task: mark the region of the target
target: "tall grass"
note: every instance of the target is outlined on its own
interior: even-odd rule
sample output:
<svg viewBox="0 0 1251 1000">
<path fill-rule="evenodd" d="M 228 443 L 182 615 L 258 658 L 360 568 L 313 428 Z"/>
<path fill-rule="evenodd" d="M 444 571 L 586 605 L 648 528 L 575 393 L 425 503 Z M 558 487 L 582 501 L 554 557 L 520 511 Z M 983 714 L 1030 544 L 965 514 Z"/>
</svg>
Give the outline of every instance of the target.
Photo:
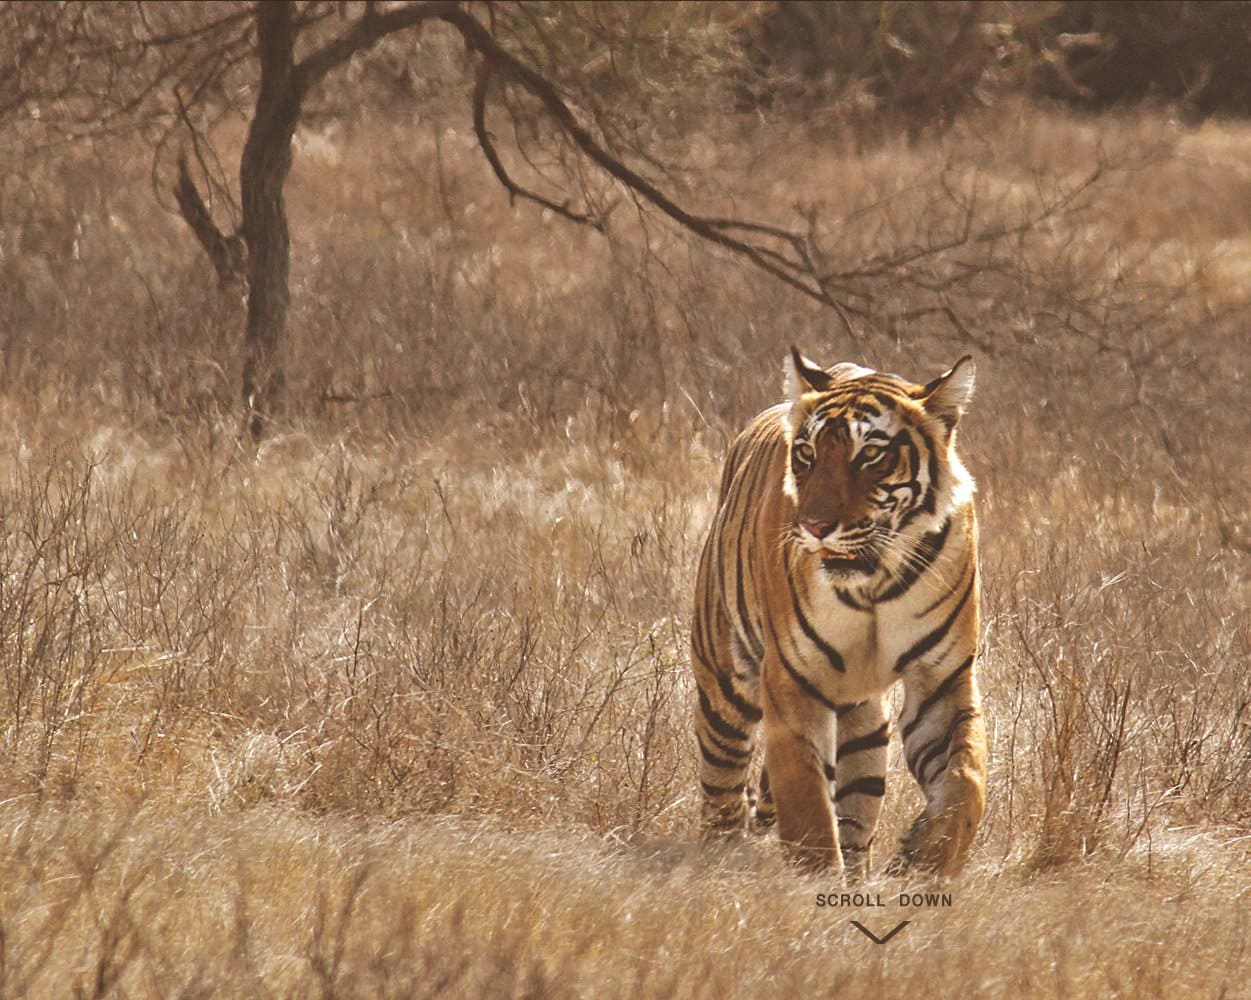
<svg viewBox="0 0 1251 1000">
<path fill-rule="evenodd" d="M 946 233 L 975 194 L 978 226 L 1011 225 L 1104 159 L 1105 173 L 1070 206 L 1029 229 L 954 248 L 855 287 L 874 296 L 873 318 L 854 329 L 648 220 L 622 219 L 607 238 L 508 205 L 451 122 L 361 122 L 351 143 L 305 135 L 293 182 L 294 286 L 289 408 L 277 433 L 252 454 L 236 443 L 237 302 L 223 301 L 187 235 L 149 204 L 140 160 L 69 163 L 22 176 L 29 212 L 2 232 L 0 413 L 10 446 L 0 452 L 0 988 L 17 995 L 474 993 L 544 995 L 874 990 L 1041 995 L 1233 994 L 1244 980 L 1247 808 L 1251 786 L 1246 437 L 1250 427 L 1244 323 L 1247 131 L 1233 125 L 1185 133 L 1146 117 L 1075 120 L 1023 106 L 963 119 L 947 137 L 857 153 L 811 140 L 788 148 L 771 131 L 689 141 L 731 198 L 750 208 L 822 201 L 830 259 L 851 266 Z M 969 349 L 979 356 L 979 388 L 960 445 L 981 487 L 986 625 L 983 673 L 993 759 L 984 834 L 950 910 L 823 911 L 814 896 L 835 886 L 795 875 L 768 841 L 705 857 L 698 845 L 686 638 L 693 571 L 727 442 L 749 416 L 778 397 L 781 356 L 791 341 L 825 360 L 852 359 L 927 379 Z M 901 830 L 918 797 L 901 766 L 893 768 L 882 843 Z M 849 918 L 910 928 L 882 949 L 854 935 Z"/>
</svg>

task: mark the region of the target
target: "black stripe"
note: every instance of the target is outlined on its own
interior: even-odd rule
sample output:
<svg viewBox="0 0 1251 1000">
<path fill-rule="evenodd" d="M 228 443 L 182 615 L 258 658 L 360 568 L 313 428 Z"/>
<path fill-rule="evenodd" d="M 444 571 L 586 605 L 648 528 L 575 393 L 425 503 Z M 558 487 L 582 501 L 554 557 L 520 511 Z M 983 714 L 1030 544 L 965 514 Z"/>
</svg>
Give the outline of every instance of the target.
<svg viewBox="0 0 1251 1000">
<path fill-rule="evenodd" d="M 901 520 L 898 530 L 902 530 L 921 513 L 934 513 L 936 506 L 936 497 L 939 487 L 939 469 L 937 456 L 932 439 L 921 428 L 914 428 L 928 451 L 927 465 L 929 476 L 928 489 L 924 497 L 924 501 L 911 509 Z M 913 492 L 917 492 L 919 488 L 917 477 L 919 470 L 919 462 L 913 461 L 911 473 Z M 913 451 L 919 453 L 915 442 L 910 442 Z"/>
<path fill-rule="evenodd" d="M 691 640 L 692 651 L 696 659 L 706 665 L 710 662 L 709 641 L 709 625 L 710 611 L 705 600 L 695 608 Z M 712 589 L 705 586 L 705 590 Z"/>
<path fill-rule="evenodd" d="M 840 761 L 847 757 L 866 750 L 878 748 L 888 745 L 889 739 L 889 724 L 884 722 L 878 729 L 837 746 L 836 760 Z"/>
<path fill-rule="evenodd" d="M 920 705 L 914 718 L 903 728 L 902 737 L 905 743 L 925 715 L 935 704 L 949 693 L 961 675 L 972 666 L 974 658 L 971 654 L 954 670 L 941 683 Z"/>
<path fill-rule="evenodd" d="M 921 495 L 921 449 L 917 448 L 917 443 L 908 438 L 908 481 L 902 484 L 912 494 L 913 504 L 899 521 L 897 531 L 901 531 L 914 521 L 923 511 L 933 511 L 933 497 L 934 485 L 933 478 L 929 479 L 929 493 L 922 503 L 916 503 L 916 498 Z M 932 451 L 929 455 L 929 468 L 933 471 L 935 458 Z"/>
<path fill-rule="evenodd" d="M 919 478 L 920 462 L 920 451 L 913 440 L 903 432 L 896 439 L 900 442 L 897 450 L 901 451 L 906 447 L 908 454 L 908 486 L 914 495 L 920 492 Z"/>
<path fill-rule="evenodd" d="M 915 613 L 914 617 L 918 619 L 923 618 L 933 611 L 945 601 L 949 599 L 955 588 L 950 588 L 940 595 L 923 609 Z M 962 565 L 957 576 L 957 582 L 965 579 L 965 575 L 973 561 L 970 555 Z M 976 573 L 976 567 L 974 567 L 974 573 Z"/>
<path fill-rule="evenodd" d="M 729 626 L 728 617 L 723 602 L 717 598 L 723 592 L 719 585 L 719 569 L 716 550 L 717 531 L 715 526 L 705 543 L 700 559 L 698 578 L 702 585 L 696 610 L 692 644 L 698 656 L 707 662 L 713 643 L 712 629 L 715 621 L 722 620 Z"/>
<path fill-rule="evenodd" d="M 874 395 L 873 390 L 879 390 L 883 393 L 895 395 L 890 398 L 890 404 L 897 407 L 899 399 L 907 397 L 907 389 L 896 376 L 881 372 L 868 372 L 870 373 L 847 378 L 834 383 L 828 391 L 830 395 L 837 394 L 852 397 L 863 395 Z"/>
<path fill-rule="evenodd" d="M 697 611 L 696 618 L 692 632 L 691 640 L 692 652 L 695 659 L 707 663 L 709 659 L 706 642 L 704 635 L 704 616 Z"/>
<path fill-rule="evenodd" d="M 743 760 L 735 760 L 721 757 L 711 751 L 705 743 L 704 739 L 697 732 L 697 743 L 702 757 L 712 766 L 723 769 L 738 769 L 744 766 Z"/>
<path fill-rule="evenodd" d="M 783 667 L 807 694 L 829 709 L 837 713 L 838 706 L 821 692 L 816 686 L 793 665 L 782 651 L 778 636 L 775 631 L 770 620 L 766 619 L 765 623 L 772 646 Z"/>
<path fill-rule="evenodd" d="M 706 550 L 711 550 L 710 554 L 715 572 L 716 593 L 720 600 L 730 632 L 734 634 L 737 630 L 737 625 L 734 621 L 727 602 L 728 593 L 725 572 L 724 550 L 726 546 L 724 539 L 727 529 L 727 522 L 735 502 L 735 496 L 726 495 L 722 497 L 712 531 L 706 544 Z M 735 493 L 741 492 L 741 480 L 738 475 L 742 467 L 734 469 L 733 482 L 727 484 L 732 488 L 735 484 L 740 487 Z M 736 556 L 738 549 L 738 539 L 734 542 Z M 738 578 L 741 589 L 741 573 Z M 743 611 L 740 600 L 740 613 Z"/>
<path fill-rule="evenodd" d="M 859 394 L 853 390 L 845 388 L 824 397 L 813 406 L 810 412 L 811 417 L 831 421 L 855 403 Z"/>
<path fill-rule="evenodd" d="M 841 603 L 858 611 L 867 611 L 871 604 L 861 604 L 852 598 L 850 594 L 836 584 L 832 584 L 832 588 L 835 594 Z"/>
<path fill-rule="evenodd" d="M 824 776 L 827 781 L 832 782 L 835 780 L 836 773 L 834 765 L 824 761 L 822 763 L 822 768 Z"/>
<path fill-rule="evenodd" d="M 734 689 L 729 677 L 722 673 L 718 672 L 716 678 L 720 692 L 727 703 L 733 707 L 746 722 L 753 723 L 759 722 L 763 714 L 760 708 L 741 697 Z"/>
<path fill-rule="evenodd" d="M 942 551 L 948 538 L 951 522 L 950 517 L 938 531 L 927 533 L 919 541 L 904 564 L 903 572 L 886 591 L 877 598 L 877 603 L 884 603 L 896 599 L 906 593 L 923 573 L 929 570 Z"/>
<path fill-rule="evenodd" d="M 842 718 L 853 710 L 867 704 L 866 700 L 855 703 L 841 703 L 834 706 L 836 718 Z"/>
<path fill-rule="evenodd" d="M 856 828 L 862 831 L 866 829 L 865 825 L 857 819 L 849 816 L 839 816 L 838 821 L 839 827 L 847 826 Z"/>
<path fill-rule="evenodd" d="M 946 635 L 967 602 L 976 581 L 976 573 L 973 573 L 960 599 L 946 619 L 936 628 L 924 636 L 900 656 L 894 668 L 895 672 L 901 672 L 910 664 L 934 648 Z"/>
<path fill-rule="evenodd" d="M 955 713 L 946 733 L 943 738 L 935 743 L 916 763 L 915 768 L 910 762 L 909 767 L 918 780 L 924 783 L 924 774 L 927 767 L 937 758 L 946 756 L 958 728 L 963 724 L 977 717 L 976 709 L 966 708 Z"/>
<path fill-rule="evenodd" d="M 936 759 L 945 754 L 950 745 L 950 734 L 931 748 L 917 763 L 915 768 L 910 768 L 919 783 L 925 784 L 924 773 L 926 768 Z"/>
<path fill-rule="evenodd" d="M 741 782 L 733 786 L 723 787 L 712 785 L 701 779 L 700 783 L 702 788 L 705 793 L 711 796 L 728 795 L 737 795 L 742 793 L 746 786 Z"/>
<path fill-rule="evenodd" d="M 724 522 L 729 509 L 723 505 L 718 512 L 713 531 L 717 536 L 715 548 L 711 555 L 713 575 L 713 583 L 709 589 L 714 592 L 710 597 L 724 613 L 724 618 L 729 632 L 734 635 L 735 627 L 727 601 L 728 596 L 726 585 L 724 561 L 722 549 L 724 544 L 721 538 L 725 526 Z M 711 535 L 707 545 L 713 546 L 713 539 Z"/>
<path fill-rule="evenodd" d="M 736 548 L 736 555 L 740 556 L 739 570 L 736 574 L 735 588 L 736 602 L 739 618 L 735 631 L 741 640 L 745 640 L 747 647 L 754 657 L 759 660 L 763 655 L 763 649 L 759 640 L 753 633 L 751 624 L 749 620 L 743 581 L 746 574 L 742 571 L 741 550 Z"/>
<path fill-rule="evenodd" d="M 749 620 L 745 625 L 750 633 L 753 644 L 750 653 L 758 665 L 764 654 L 763 643 L 755 632 L 752 624 Z M 755 572 L 755 547 L 749 544 L 747 548 L 743 570 L 744 574 L 753 580 L 757 579 Z"/>
<path fill-rule="evenodd" d="M 836 672 L 845 673 L 845 663 L 840 653 L 819 635 L 804 612 L 798 591 L 795 587 L 791 561 L 789 557 L 785 562 L 786 572 L 791 593 L 793 610 L 801 630 L 808 639 L 827 659 Z"/>
<path fill-rule="evenodd" d="M 750 745 L 746 749 L 735 745 L 727 745 L 725 737 L 719 736 L 713 730 L 705 729 L 704 734 L 713 750 L 731 759 L 737 759 L 741 758 L 745 761 L 751 754 Z M 698 726 L 695 732 L 699 733 Z"/>
<path fill-rule="evenodd" d="M 875 400 L 885 408 L 894 411 L 898 410 L 901 402 L 900 398 L 883 391 L 877 391 L 869 389 L 865 394 Z"/>
<path fill-rule="evenodd" d="M 835 797 L 836 802 L 850 795 L 857 794 L 875 797 L 881 797 L 885 795 L 885 778 L 881 776 L 863 776 L 837 789 Z"/>
<path fill-rule="evenodd" d="M 818 688 L 792 665 L 784 654 L 777 650 L 778 657 L 784 668 L 807 694 L 832 711 L 836 711 L 838 706 L 821 692 Z"/>
<path fill-rule="evenodd" d="M 763 643 L 755 631 L 748 610 L 743 582 L 752 570 L 750 562 L 752 549 L 750 543 L 751 520 L 746 510 L 743 517 L 744 527 L 736 534 L 734 552 L 738 570 L 735 580 L 735 595 L 741 628 L 747 647 L 757 661 L 762 659 L 764 652 Z M 751 481 L 743 484 L 739 494 L 749 499 L 761 494 L 764 480 L 770 473 L 770 464 L 767 453 L 762 460 L 758 461 Z M 744 555 L 744 539 L 748 540 L 746 557 Z"/>
<path fill-rule="evenodd" d="M 822 428 L 822 433 L 826 434 L 833 438 L 836 442 L 843 443 L 850 443 L 850 431 L 849 426 L 845 420 L 836 418 L 831 414 Z M 838 415 L 841 417 L 842 413 Z"/>
<path fill-rule="evenodd" d="M 929 476 L 928 491 L 924 502 L 919 509 L 931 514 L 935 512 L 936 502 L 936 496 L 939 489 L 939 467 L 937 453 L 934 442 L 928 434 L 918 426 L 915 431 L 922 440 L 928 452 L 928 470 Z"/>
<path fill-rule="evenodd" d="M 917 775 L 918 756 L 926 753 L 940 741 L 934 740 L 915 748 L 912 752 L 905 751 L 907 765 L 910 772 L 915 776 Z"/>
<path fill-rule="evenodd" d="M 711 729 L 723 738 L 742 743 L 748 742 L 747 734 L 720 716 L 712 707 L 703 689 L 697 686 L 699 705 L 705 720 L 709 725 Z"/>
</svg>

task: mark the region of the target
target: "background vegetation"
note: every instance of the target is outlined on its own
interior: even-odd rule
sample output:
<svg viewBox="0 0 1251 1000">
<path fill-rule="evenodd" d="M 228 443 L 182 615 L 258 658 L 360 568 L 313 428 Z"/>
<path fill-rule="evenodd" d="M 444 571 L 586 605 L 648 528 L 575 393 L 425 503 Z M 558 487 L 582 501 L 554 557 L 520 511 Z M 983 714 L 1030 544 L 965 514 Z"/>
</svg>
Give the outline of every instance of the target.
<svg viewBox="0 0 1251 1000">
<path fill-rule="evenodd" d="M 1247 294 L 1251 252 L 1251 129 L 1238 118 L 1191 120 L 1203 105 L 1156 85 L 1136 88 L 1146 106 L 1078 110 L 1046 97 L 1062 25 L 1108 33 L 1124 6 L 839 6 L 837 17 L 890 26 L 889 58 L 826 69 L 878 103 L 842 99 L 754 56 L 801 8 L 739 5 L 724 23 L 680 7 L 681 44 L 715 52 L 696 95 L 663 86 L 670 63 L 622 59 L 618 79 L 645 82 L 621 100 L 669 179 L 707 210 L 807 226 L 850 313 L 841 316 L 624 201 L 601 233 L 507 198 L 476 148 L 457 39 L 434 29 L 352 66 L 296 135 L 289 201 L 293 238 L 286 413 L 259 447 L 239 435 L 242 303 L 221 286 L 169 199 L 154 198 L 150 134 L 51 143 L 26 110 L 8 119 L 0 157 L 0 737 L 0 993 L 8 995 L 711 995 L 780 992 L 1026 996 L 1237 995 L 1247 980 L 1251 878 L 1251 554 Z M 817 909 L 815 895 L 838 887 L 794 874 L 768 839 L 719 855 L 699 849 L 686 637 L 695 563 L 727 444 L 750 415 L 779 398 L 781 356 L 792 341 L 812 354 L 929 378 L 967 350 L 977 355 L 980 383 L 960 444 L 980 487 L 986 622 L 983 672 L 992 754 L 988 817 L 972 864 L 945 910 Z M 962 99 L 920 109 L 887 86 L 930 51 L 905 32 L 916 21 L 935 38 L 993 40 L 981 72 L 942 74 Z M 896 837 L 919 798 L 896 760 L 880 844 Z M 244 123 L 227 113 L 211 132 L 226 164 L 238 161 Z M 905 918 L 914 923 L 884 948 L 858 935 L 850 918 L 883 932 Z M 891 903 L 902 884 L 877 879 L 868 887 Z"/>
</svg>

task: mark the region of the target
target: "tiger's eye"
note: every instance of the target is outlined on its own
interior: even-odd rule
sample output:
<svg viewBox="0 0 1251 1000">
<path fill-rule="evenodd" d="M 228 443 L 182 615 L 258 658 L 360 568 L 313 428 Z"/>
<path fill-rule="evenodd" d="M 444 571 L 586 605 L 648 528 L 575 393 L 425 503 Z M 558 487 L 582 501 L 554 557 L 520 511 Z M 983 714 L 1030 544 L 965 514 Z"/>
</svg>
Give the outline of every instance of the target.
<svg viewBox="0 0 1251 1000">
<path fill-rule="evenodd" d="M 811 444 L 805 440 L 794 442 L 792 450 L 794 460 L 798 465 L 809 466 L 813 464 L 815 460 L 815 450 Z"/>
<path fill-rule="evenodd" d="M 875 445 L 869 445 L 864 447 L 860 450 L 859 455 L 861 462 L 866 465 L 874 463 L 881 457 L 884 452 L 882 447 Z"/>
</svg>

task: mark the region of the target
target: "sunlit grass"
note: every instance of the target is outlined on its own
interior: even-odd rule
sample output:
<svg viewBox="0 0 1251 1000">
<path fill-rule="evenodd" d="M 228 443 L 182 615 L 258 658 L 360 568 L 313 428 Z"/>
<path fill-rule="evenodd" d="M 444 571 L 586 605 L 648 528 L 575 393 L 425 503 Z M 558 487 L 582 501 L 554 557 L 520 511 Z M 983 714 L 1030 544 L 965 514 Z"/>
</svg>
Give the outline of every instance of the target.
<svg viewBox="0 0 1251 1000">
<path fill-rule="evenodd" d="M 433 156 L 431 123 L 306 140 L 291 190 L 296 247 L 290 411 L 256 454 L 237 444 L 235 304 L 219 302 L 187 239 L 137 194 L 129 173 L 91 203 L 78 256 L 45 260 L 60 297 L 7 264 L 0 473 L 0 982 L 16 995 L 316 994 L 751 995 L 762 992 L 1052 996 L 1235 995 L 1245 982 L 1251 618 L 1245 495 L 1250 418 L 1242 316 L 1240 127 L 1183 131 L 1147 116 L 1073 120 L 1022 106 L 962 121 L 949 136 L 864 152 L 743 133 L 701 150 L 737 198 L 763 209 L 819 199 L 836 215 L 901 190 L 898 201 L 837 229 L 850 259 L 918 230 L 917 206 L 942 215 L 937 166 L 984 181 L 985 213 L 1015 213 L 1037 193 L 1030 178 L 1077 176 L 1101 149 L 1111 162 L 1151 155 L 1097 190 L 1081 213 L 1007 247 L 950 293 L 971 330 L 926 317 L 847 336 L 835 319 L 707 252 L 624 218 L 610 240 L 512 210 L 460 136 L 440 133 L 444 188 L 398 163 Z M 986 632 L 982 667 L 992 754 L 987 819 L 969 872 L 948 885 L 952 907 L 900 910 L 897 883 L 870 881 L 885 907 L 817 907 L 834 882 L 795 874 L 769 839 L 717 856 L 699 848 L 686 643 L 693 573 L 729 438 L 779 393 L 781 357 L 791 341 L 829 362 L 849 357 L 926 379 L 971 348 L 980 381 L 960 442 L 981 489 Z M 877 861 L 917 807 L 917 791 L 895 760 Z M 879 932 L 912 921 L 888 946 L 872 945 L 849 920 Z M 87 183 L 71 168 L 34 184 Z M 763 162 L 772 172 L 736 176 L 734 164 Z"/>
</svg>

